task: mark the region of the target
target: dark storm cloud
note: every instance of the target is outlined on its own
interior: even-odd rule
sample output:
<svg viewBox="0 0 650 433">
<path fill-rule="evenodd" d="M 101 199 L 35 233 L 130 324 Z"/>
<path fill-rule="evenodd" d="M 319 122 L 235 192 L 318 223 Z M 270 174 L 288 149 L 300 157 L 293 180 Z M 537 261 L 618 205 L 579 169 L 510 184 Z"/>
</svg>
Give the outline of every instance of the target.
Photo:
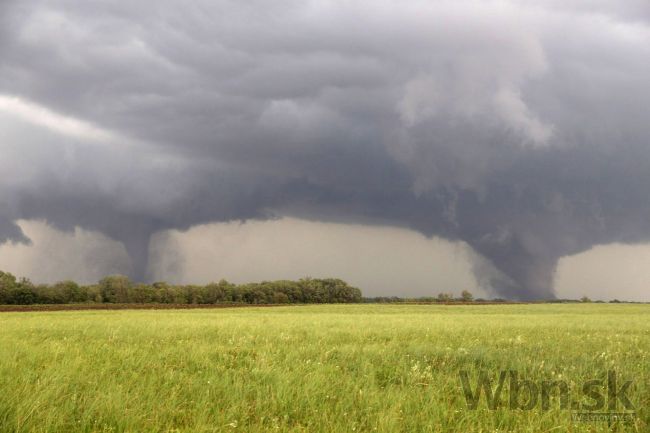
<svg viewBox="0 0 650 433">
<path fill-rule="evenodd" d="M 1 140 L 6 178 L 0 185 L 0 239 L 22 239 L 15 219 L 43 218 L 58 228 L 82 227 L 97 230 L 125 243 L 134 261 L 133 276 L 143 277 L 152 233 L 169 228 L 185 229 L 200 223 L 290 214 L 315 219 L 393 224 L 468 243 L 487 260 L 479 265 L 481 281 L 502 295 L 524 298 L 551 297 L 554 271 L 559 257 L 609 242 L 644 242 L 650 237 L 650 156 L 647 106 L 650 99 L 650 16 L 646 2 L 599 1 L 587 10 L 582 2 L 474 1 L 344 2 L 322 1 L 112 2 L 34 1 L 0 2 L 0 93 L 85 123 L 53 140 L 17 123 Z"/>
</svg>

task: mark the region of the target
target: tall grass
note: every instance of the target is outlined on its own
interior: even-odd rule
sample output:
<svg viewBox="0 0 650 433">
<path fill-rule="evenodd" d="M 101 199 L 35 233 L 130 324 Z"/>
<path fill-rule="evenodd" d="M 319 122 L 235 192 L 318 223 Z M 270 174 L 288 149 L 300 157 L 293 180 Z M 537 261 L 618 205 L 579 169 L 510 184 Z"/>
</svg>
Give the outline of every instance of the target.
<svg viewBox="0 0 650 433">
<path fill-rule="evenodd" d="M 0 432 L 380 432 L 570 432 L 649 431 L 650 305 L 577 305 L 438 306 L 352 305 L 173 311 L 117 311 L 14 313 L 0 314 Z M 586 380 L 601 377 L 607 370 L 616 370 L 622 378 L 634 380 L 634 388 L 628 394 L 636 407 L 637 419 L 632 425 L 609 426 L 605 423 L 573 423 L 570 412 L 554 404 L 550 410 L 512 410 L 504 406 L 492 412 L 482 401 L 477 410 L 469 410 L 458 378 L 461 369 L 473 375 L 483 370 L 495 375 L 501 370 L 517 370 L 521 376 L 538 381 L 560 377 L 579 387 Z"/>
</svg>

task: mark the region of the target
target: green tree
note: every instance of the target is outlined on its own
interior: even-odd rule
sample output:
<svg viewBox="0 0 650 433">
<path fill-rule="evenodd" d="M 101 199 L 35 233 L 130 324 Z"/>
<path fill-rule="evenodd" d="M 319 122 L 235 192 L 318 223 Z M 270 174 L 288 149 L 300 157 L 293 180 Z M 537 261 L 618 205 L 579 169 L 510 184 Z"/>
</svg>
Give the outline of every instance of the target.
<svg viewBox="0 0 650 433">
<path fill-rule="evenodd" d="M 89 302 L 100 303 L 102 302 L 102 298 L 100 286 L 97 284 L 93 285 L 85 286 L 82 289 L 86 294 L 88 301 Z"/>
<path fill-rule="evenodd" d="M 0 271 L 0 304 L 8 304 L 11 298 L 12 293 L 17 286 L 17 281 L 15 276 L 10 273 Z"/>
<path fill-rule="evenodd" d="M 474 299 L 474 297 L 472 293 L 466 290 L 463 290 L 461 293 L 461 300 L 464 302 L 472 302 Z"/>
<path fill-rule="evenodd" d="M 9 292 L 9 296 L 6 303 L 8 304 L 21 305 L 28 305 L 36 303 L 38 300 L 37 294 L 34 286 L 31 281 L 23 277 L 20 281 L 15 284 L 13 288 Z"/>
<path fill-rule="evenodd" d="M 108 303 L 124 303 L 129 302 L 128 294 L 132 284 L 128 277 L 121 275 L 114 275 L 103 278 L 99 283 L 100 292 L 103 302 Z"/>
<path fill-rule="evenodd" d="M 53 291 L 56 295 L 56 299 L 61 303 L 82 303 L 88 301 L 88 296 L 87 292 L 80 287 L 77 283 L 73 281 L 68 280 L 66 281 L 58 282 L 52 287 Z"/>
<path fill-rule="evenodd" d="M 152 286 L 145 284 L 141 283 L 139 284 L 133 285 L 129 288 L 128 292 L 128 296 L 129 302 L 140 303 L 152 303 L 159 302 L 156 289 Z"/>
</svg>

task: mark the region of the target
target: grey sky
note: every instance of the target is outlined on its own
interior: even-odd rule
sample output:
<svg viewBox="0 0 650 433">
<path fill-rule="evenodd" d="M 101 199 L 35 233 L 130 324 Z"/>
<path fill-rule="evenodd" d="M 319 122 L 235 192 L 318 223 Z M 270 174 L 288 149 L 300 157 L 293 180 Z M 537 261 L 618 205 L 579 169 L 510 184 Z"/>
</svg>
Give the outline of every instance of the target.
<svg viewBox="0 0 650 433">
<path fill-rule="evenodd" d="M 150 241 L 153 235 L 209 223 L 285 216 L 305 220 L 401 228 L 470 246 L 476 283 L 491 293 L 518 298 L 551 298 L 558 260 L 606 243 L 646 243 L 650 235 L 650 161 L 648 107 L 650 96 L 650 8 L 645 1 L 552 2 L 510 1 L 294 1 L 96 2 L 5 0 L 0 6 L 0 240 L 26 241 L 17 220 L 44 220 L 58 230 L 84 229 L 123 243 L 131 259 L 130 274 L 137 278 L 154 277 L 149 252 L 160 258 L 169 246 Z"/>
</svg>

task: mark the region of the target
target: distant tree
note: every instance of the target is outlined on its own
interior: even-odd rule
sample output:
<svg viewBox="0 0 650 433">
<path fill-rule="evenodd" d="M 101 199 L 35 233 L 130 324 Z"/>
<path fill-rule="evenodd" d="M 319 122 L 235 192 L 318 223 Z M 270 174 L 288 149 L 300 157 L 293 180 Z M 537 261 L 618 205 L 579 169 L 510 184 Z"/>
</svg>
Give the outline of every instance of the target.
<svg viewBox="0 0 650 433">
<path fill-rule="evenodd" d="M 147 284 L 140 283 L 135 285 L 130 286 L 128 290 L 128 302 L 141 303 L 154 303 L 159 302 L 156 289 L 152 286 Z"/>
<path fill-rule="evenodd" d="M 448 293 L 440 293 L 439 295 L 438 293 L 437 300 L 439 302 L 451 302 L 453 299 L 452 295 Z"/>
<path fill-rule="evenodd" d="M 36 303 L 38 300 L 37 294 L 34 286 L 31 281 L 23 277 L 21 280 L 14 284 L 12 288 L 8 292 L 8 297 L 6 298 L 4 303 L 18 305 L 28 305 Z"/>
<path fill-rule="evenodd" d="M 203 296 L 205 303 L 212 304 L 222 303 L 226 301 L 226 292 L 222 286 L 218 283 L 213 282 L 205 286 Z"/>
<path fill-rule="evenodd" d="M 99 303 L 103 302 L 101 292 L 100 286 L 97 284 L 93 285 L 85 286 L 82 289 L 86 294 L 88 301 L 88 302 Z"/>
<path fill-rule="evenodd" d="M 472 302 L 474 299 L 474 297 L 472 293 L 467 290 L 463 290 L 461 294 L 461 300 L 464 302 Z"/>
<path fill-rule="evenodd" d="M 342 280 L 333 278 L 325 279 L 304 278 L 299 281 L 303 294 L 303 299 L 299 302 L 308 303 L 352 303 L 361 302 L 362 296 L 361 291 L 357 288 L 351 286 Z"/>
<path fill-rule="evenodd" d="M 173 298 L 172 288 L 165 282 L 156 282 L 151 285 L 156 292 L 156 296 L 159 302 L 169 304 L 173 303 L 174 299 Z"/>
<path fill-rule="evenodd" d="M 591 303 L 592 301 L 589 297 L 585 296 L 583 296 L 580 300 L 581 302 L 586 303 Z"/>
<path fill-rule="evenodd" d="M 275 304 L 286 304 L 290 302 L 289 298 L 285 293 L 278 291 L 273 294 L 272 302 Z"/>
<path fill-rule="evenodd" d="M 0 304 L 8 304 L 11 298 L 12 293 L 17 286 L 17 281 L 15 276 L 10 273 L 0 271 Z"/>
<path fill-rule="evenodd" d="M 183 286 L 183 290 L 185 294 L 185 298 L 187 303 L 192 304 L 203 304 L 205 303 L 203 299 L 204 297 L 203 290 L 199 286 L 191 285 Z"/>
<path fill-rule="evenodd" d="M 45 304 L 64 303 L 59 294 L 53 287 L 45 284 L 42 284 L 34 286 L 34 292 L 37 298 L 36 303 Z"/>
<path fill-rule="evenodd" d="M 56 283 L 52 288 L 54 292 L 58 294 L 58 299 L 63 303 L 80 303 L 88 301 L 88 296 L 87 292 L 80 287 L 76 282 L 68 280 Z"/>
<path fill-rule="evenodd" d="M 100 292 L 103 302 L 110 303 L 125 303 L 129 301 L 128 296 L 132 284 L 128 277 L 121 275 L 114 275 L 103 278 L 99 283 Z"/>
</svg>

